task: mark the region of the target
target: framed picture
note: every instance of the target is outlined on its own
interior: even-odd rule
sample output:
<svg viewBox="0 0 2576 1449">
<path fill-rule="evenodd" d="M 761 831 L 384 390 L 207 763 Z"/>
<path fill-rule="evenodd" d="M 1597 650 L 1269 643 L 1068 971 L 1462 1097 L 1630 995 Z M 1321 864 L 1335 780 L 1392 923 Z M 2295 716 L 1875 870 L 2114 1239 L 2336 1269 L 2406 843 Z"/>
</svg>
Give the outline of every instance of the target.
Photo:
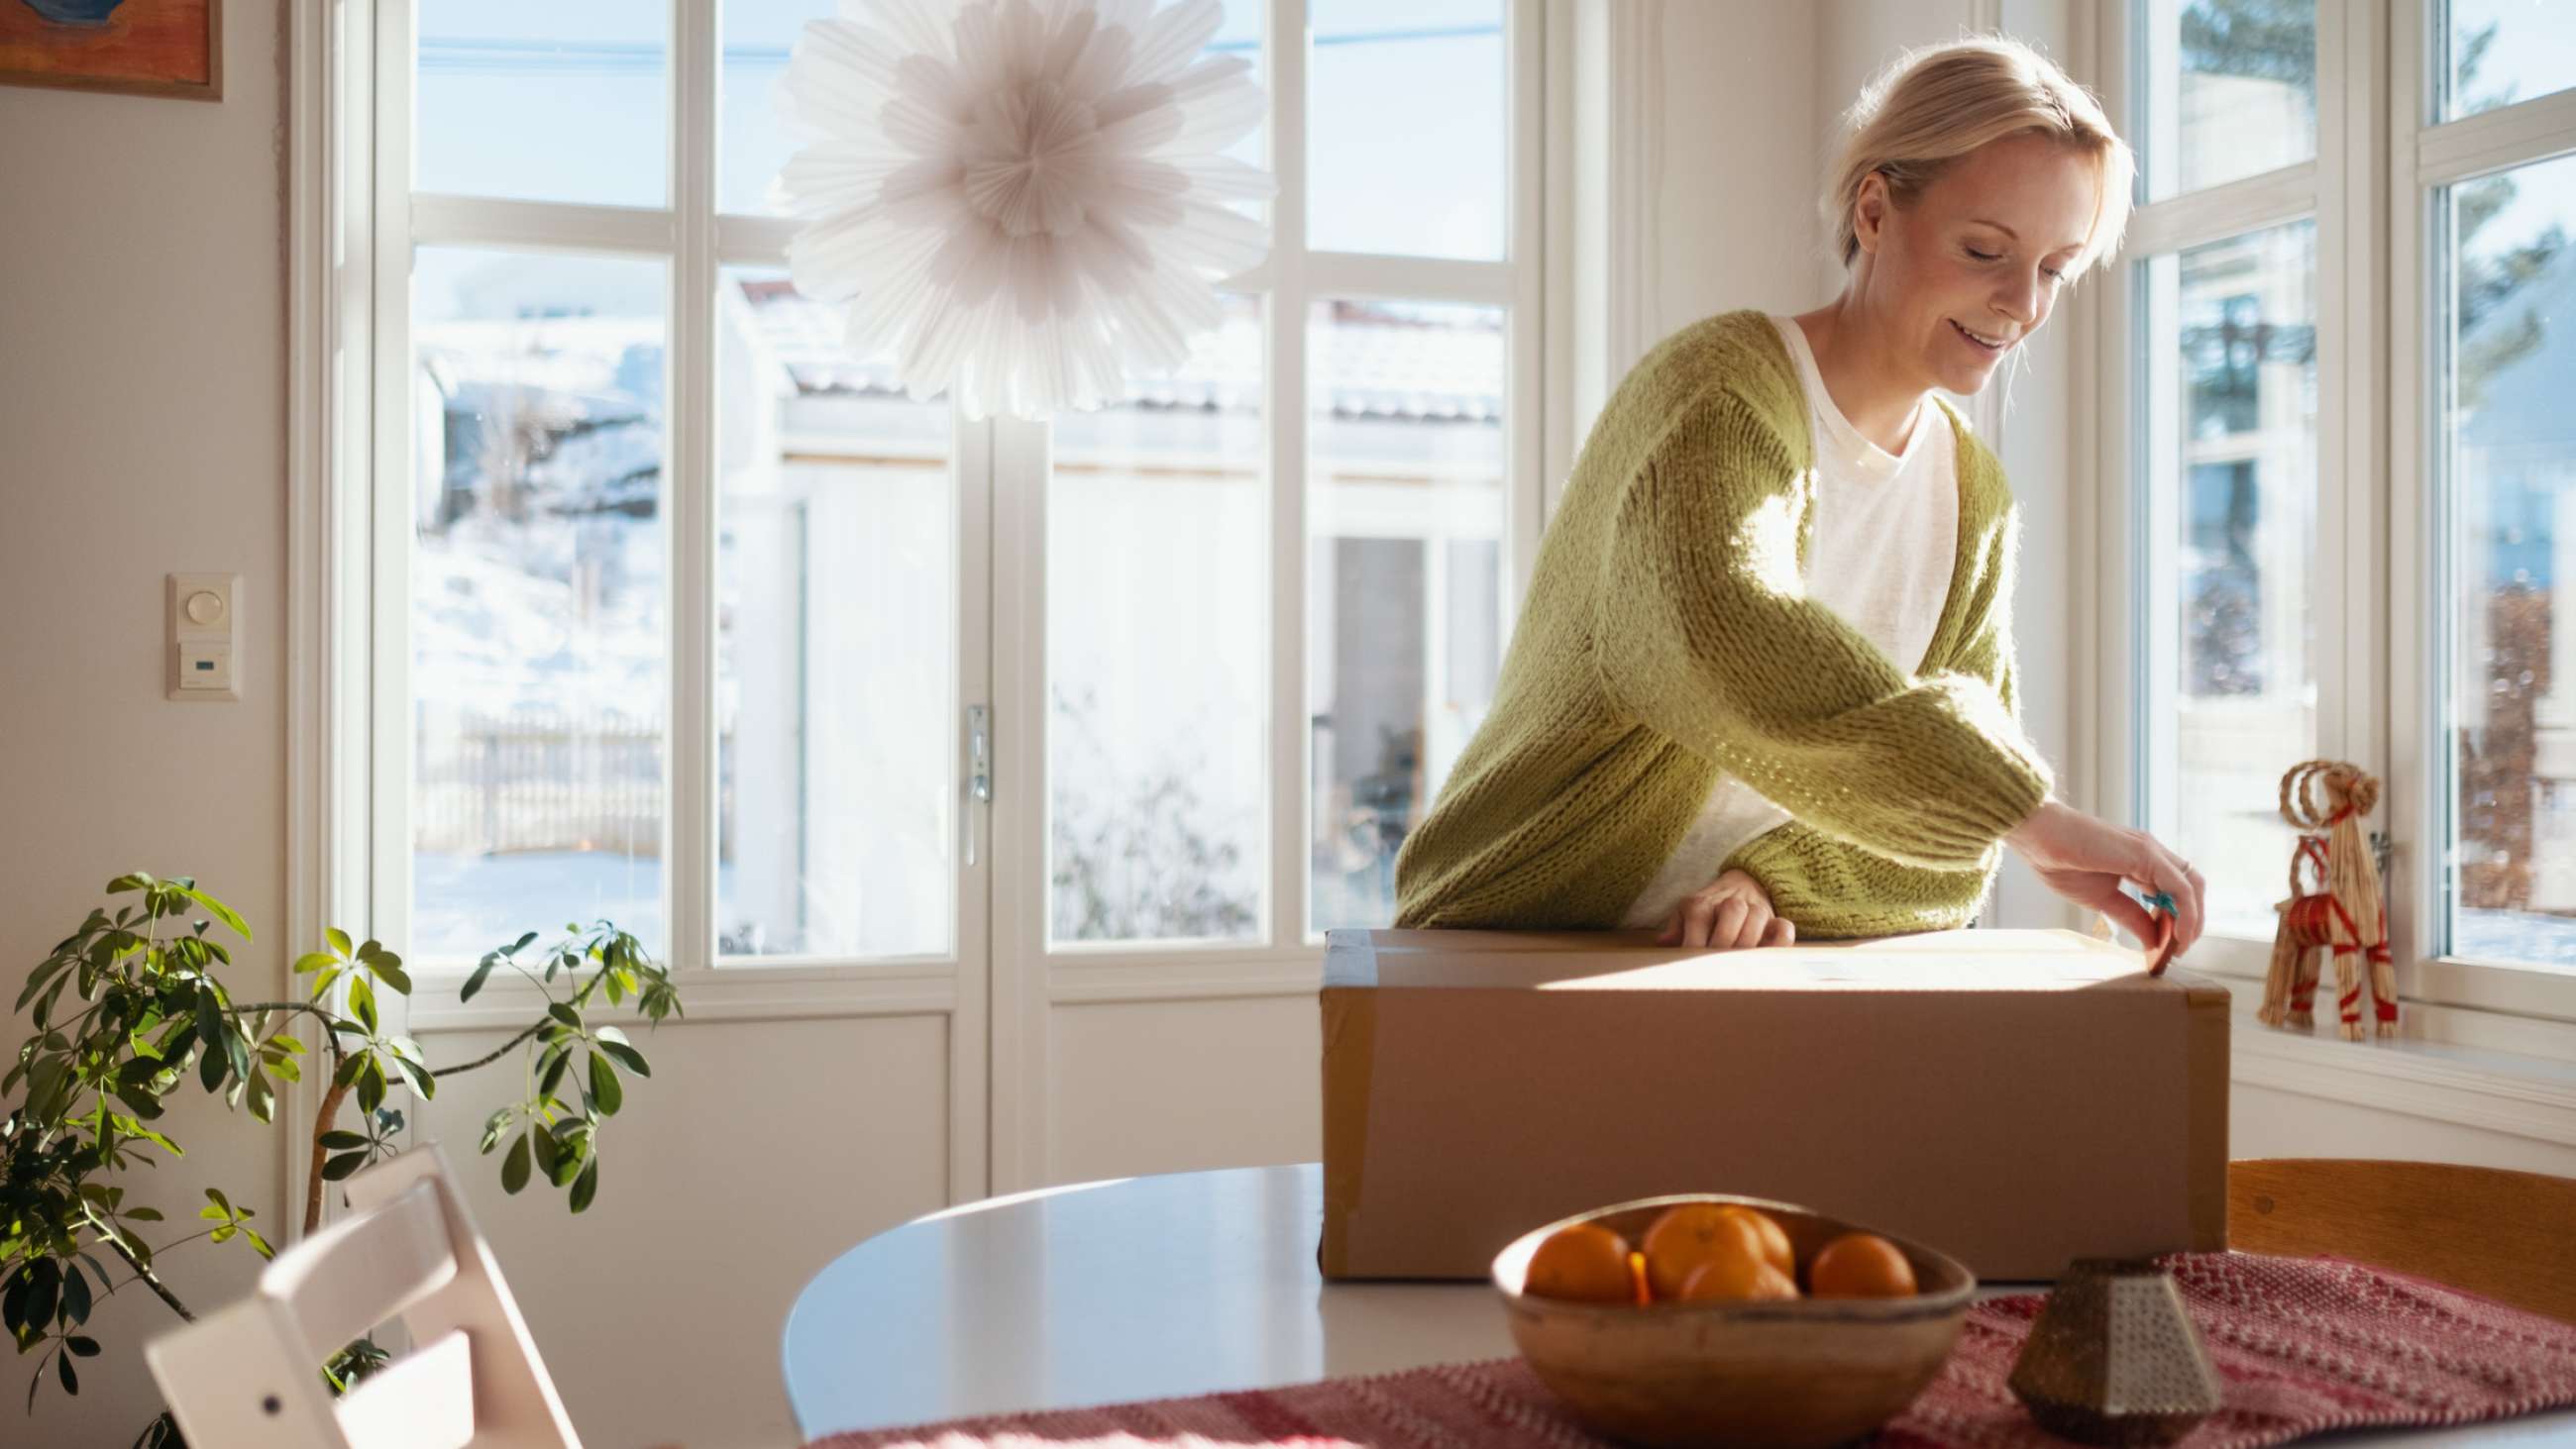
<svg viewBox="0 0 2576 1449">
<path fill-rule="evenodd" d="M 221 98 L 221 0 L 0 0 L 0 83 L 19 84 L 213 100 Z"/>
</svg>

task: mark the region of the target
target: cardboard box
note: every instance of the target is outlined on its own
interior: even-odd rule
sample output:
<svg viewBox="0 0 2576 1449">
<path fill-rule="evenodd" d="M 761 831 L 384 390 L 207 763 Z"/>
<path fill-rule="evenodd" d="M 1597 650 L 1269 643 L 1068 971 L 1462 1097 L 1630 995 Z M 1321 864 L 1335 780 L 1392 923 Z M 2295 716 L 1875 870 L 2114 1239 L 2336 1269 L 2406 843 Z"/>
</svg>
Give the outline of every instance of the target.
<svg viewBox="0 0 2576 1449">
<path fill-rule="evenodd" d="M 1322 992 L 1325 1215 L 1319 1263 L 1326 1278 L 1480 1278 L 1511 1238 L 1562 1216 L 1637 1197 L 1696 1190 L 1770 1196 L 1919 1240 L 1998 1280 L 2053 1279 L 2071 1259 L 2225 1247 L 2230 998 L 2222 987 L 2175 972 L 2149 979 L 2136 951 L 2066 931 L 1963 930 L 1876 941 L 1710 954 L 1655 947 L 1639 933 L 1331 931 Z"/>
</svg>

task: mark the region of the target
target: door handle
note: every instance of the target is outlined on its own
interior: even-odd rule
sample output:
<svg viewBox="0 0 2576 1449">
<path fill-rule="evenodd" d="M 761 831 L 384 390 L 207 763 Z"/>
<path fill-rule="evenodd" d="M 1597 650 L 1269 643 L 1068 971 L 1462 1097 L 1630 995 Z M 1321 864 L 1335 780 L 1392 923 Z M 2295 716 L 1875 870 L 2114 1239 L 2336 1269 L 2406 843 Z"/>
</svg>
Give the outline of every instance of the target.
<svg viewBox="0 0 2576 1449">
<path fill-rule="evenodd" d="M 965 825 L 965 865 L 972 866 L 978 863 L 977 806 L 989 806 L 993 797 L 991 763 L 991 712 L 988 705 L 969 705 L 967 712 L 968 775 L 967 792 L 969 803 Z"/>
</svg>

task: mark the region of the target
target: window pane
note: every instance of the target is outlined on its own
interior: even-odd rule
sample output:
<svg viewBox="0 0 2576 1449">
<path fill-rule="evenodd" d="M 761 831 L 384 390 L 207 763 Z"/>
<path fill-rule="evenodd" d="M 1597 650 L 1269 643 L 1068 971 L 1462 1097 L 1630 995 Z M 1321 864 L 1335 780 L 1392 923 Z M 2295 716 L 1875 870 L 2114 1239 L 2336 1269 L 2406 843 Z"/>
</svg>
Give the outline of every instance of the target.
<svg viewBox="0 0 2576 1449">
<path fill-rule="evenodd" d="M 668 165 L 667 60 L 668 0 L 553 0 L 534 6 L 519 0 L 419 0 L 416 123 L 417 189 L 430 192 L 535 200 L 649 207 L 664 205 Z"/>
<path fill-rule="evenodd" d="M 2443 8 L 2440 118 L 2447 121 L 2576 86 L 2576 7 L 2563 0 L 2450 0 Z"/>
<path fill-rule="evenodd" d="M 1268 872 L 1269 497 L 1262 406 L 1264 336 L 1258 299 L 1227 297 L 1224 326 L 1199 342 L 1176 379 L 1139 383 L 1120 407 L 1058 417 L 1048 498 L 1047 613 L 1051 941 L 1256 938 L 1263 929 Z"/>
<path fill-rule="evenodd" d="M 667 654 L 663 522 L 665 271 L 660 261 L 422 247 L 414 267 L 414 547 L 412 556 L 413 904 L 410 950 L 425 959 L 472 958 L 529 930 L 607 916 L 659 955 L 667 950 L 661 863 Z"/>
<path fill-rule="evenodd" d="M 836 15 L 835 0 L 724 0 L 719 133 L 718 208 L 733 214 L 776 214 L 768 196 L 772 181 L 806 139 L 778 116 L 774 91 L 806 21 Z M 1242 54 L 1254 61 L 1258 80 L 1263 15 L 1258 0 L 1226 0 L 1224 18 L 1208 49 L 1209 53 Z M 1265 129 L 1254 132 L 1228 152 L 1250 164 L 1267 167 Z M 1259 203 L 1236 204 L 1257 216 Z"/>
<path fill-rule="evenodd" d="M 719 594 L 716 695 L 719 823 L 716 929 L 721 953 L 738 956 L 944 956 L 953 949 L 959 764 L 957 513 L 948 404 L 906 399 L 885 360 L 853 361 L 843 344 L 839 309 L 809 303 L 774 273 L 726 272 L 716 301 Z"/>
<path fill-rule="evenodd" d="M 2154 258 L 2147 265 L 2146 448 L 2151 626 L 2146 728 L 2152 822 L 2208 880 L 2210 930 L 2268 940 L 2295 840 L 2276 810 L 2278 780 L 2289 767 L 2316 754 L 2314 618 L 2316 457 L 2315 230 L 2305 221 Z"/>
<path fill-rule="evenodd" d="M 801 142 L 777 113 L 775 91 L 806 21 L 836 15 L 836 0 L 723 0 L 717 207 L 727 213 L 772 214 L 768 194 L 771 183 Z"/>
<path fill-rule="evenodd" d="M 2454 807 L 2448 888 L 2451 953 L 2576 968 L 2576 408 L 2576 258 L 2571 258 L 2567 231 L 2576 224 L 2576 157 L 2521 168 L 2450 188 L 2444 195 L 2448 275 L 2444 278 L 2446 443 L 2440 484 L 2447 515 L 2448 726 Z"/>
<path fill-rule="evenodd" d="M 1310 10 L 1309 111 L 1309 239 L 1317 249 L 1488 260 L 1504 256 L 1505 156 L 1508 139 L 1503 8 L 1499 0 L 1313 0 Z"/>
<path fill-rule="evenodd" d="M 1316 304 L 1310 322 L 1308 685 L 1312 734 L 1311 929 L 1384 925 L 1392 921 L 1394 855 L 1489 708 L 1508 624 L 1507 499 L 1503 482 L 1504 312 L 1482 307 L 1329 301 Z"/>
<path fill-rule="evenodd" d="M 2315 0 L 2150 0 L 2137 8 L 2137 85 L 2144 128 L 2140 156 L 2147 196 L 2152 200 L 2222 184 L 2314 159 L 2316 152 Z"/>
</svg>

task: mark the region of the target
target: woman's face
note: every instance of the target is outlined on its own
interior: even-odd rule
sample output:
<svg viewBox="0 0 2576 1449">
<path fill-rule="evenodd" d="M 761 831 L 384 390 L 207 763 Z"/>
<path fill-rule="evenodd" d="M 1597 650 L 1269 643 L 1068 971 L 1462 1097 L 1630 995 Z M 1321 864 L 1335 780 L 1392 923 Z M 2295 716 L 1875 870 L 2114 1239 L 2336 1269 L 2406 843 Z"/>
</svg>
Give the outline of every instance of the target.
<svg viewBox="0 0 2576 1449">
<path fill-rule="evenodd" d="M 1965 395 L 1980 391 L 2003 358 L 2046 321 L 2066 272 L 2080 255 L 2098 203 L 2097 171 L 2091 158 L 2045 136 L 2025 133 L 1990 143 L 1950 164 L 1910 205 L 1893 206 L 1882 176 L 1867 177 L 1856 207 L 1856 234 L 1870 256 L 1864 298 L 1878 334 L 1891 339 L 1899 368 L 1919 372 L 1916 382 Z"/>
</svg>

